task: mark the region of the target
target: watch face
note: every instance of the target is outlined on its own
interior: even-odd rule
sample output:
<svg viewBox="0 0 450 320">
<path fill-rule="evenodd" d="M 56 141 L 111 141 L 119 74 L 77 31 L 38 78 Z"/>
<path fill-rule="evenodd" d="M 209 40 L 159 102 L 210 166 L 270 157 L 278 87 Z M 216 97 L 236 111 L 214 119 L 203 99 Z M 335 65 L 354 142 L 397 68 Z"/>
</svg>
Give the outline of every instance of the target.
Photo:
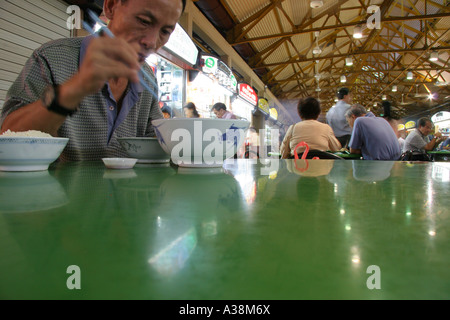
<svg viewBox="0 0 450 320">
<path fill-rule="evenodd" d="M 48 86 L 45 90 L 42 98 L 43 102 L 46 107 L 50 106 L 54 98 L 54 89 L 52 86 Z"/>
</svg>

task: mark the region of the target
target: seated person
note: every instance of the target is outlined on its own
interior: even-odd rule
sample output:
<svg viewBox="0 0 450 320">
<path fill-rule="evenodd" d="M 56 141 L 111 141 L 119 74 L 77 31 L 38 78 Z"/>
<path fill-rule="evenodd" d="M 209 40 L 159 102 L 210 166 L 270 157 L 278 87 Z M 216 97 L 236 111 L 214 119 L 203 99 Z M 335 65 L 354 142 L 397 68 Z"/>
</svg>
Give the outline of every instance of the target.
<svg viewBox="0 0 450 320">
<path fill-rule="evenodd" d="M 168 105 L 164 105 L 161 109 L 162 112 L 165 119 L 169 119 L 172 118 L 172 110 Z"/>
<path fill-rule="evenodd" d="M 54 136 L 69 138 L 69 142 L 59 158 L 64 161 L 98 160 L 104 157 L 114 157 L 127 156 L 126 152 L 118 142 L 117 137 L 132 136 L 142 137 L 155 135 L 151 120 L 164 118 L 156 96 L 158 89 L 154 75 L 150 68 L 145 62 L 146 57 L 160 49 L 169 39 L 186 5 L 186 0 L 150 1 L 129 0 L 125 1 L 103 0 L 103 12 L 109 21 L 108 27 L 115 37 L 89 35 L 83 38 L 68 38 L 51 41 L 38 48 L 29 59 L 18 77 L 9 90 L 0 117 L 1 132 L 9 130 L 17 132 L 21 131 L 36 130 L 48 133 Z M 145 90 L 139 78 L 141 67 L 153 78 L 143 80 L 151 90 Z"/>
<path fill-rule="evenodd" d="M 411 150 L 419 150 L 423 152 L 431 151 L 443 141 L 446 139 L 440 132 L 437 132 L 431 140 L 428 136 L 432 132 L 433 126 L 431 120 L 427 118 L 420 118 L 418 122 L 418 127 L 414 130 L 406 137 L 404 146 L 402 151 L 405 152 Z"/>
<path fill-rule="evenodd" d="M 297 109 L 299 115 L 302 121 L 289 127 L 280 147 L 281 157 L 285 159 L 290 158 L 294 155 L 294 151 L 297 144 L 303 141 L 306 142 L 311 150 L 329 151 L 337 151 L 341 149 L 341 144 L 334 135 L 332 128 L 327 124 L 322 123 L 317 120 L 321 112 L 320 104 L 318 100 L 312 97 L 308 97 L 299 101 Z M 299 147 L 296 153 L 301 153 L 305 151 L 305 147 Z"/>
<path fill-rule="evenodd" d="M 387 120 L 380 117 L 376 117 L 372 112 L 368 113 L 364 107 L 358 104 L 351 107 L 345 114 L 348 122 L 352 130 L 352 135 L 349 143 L 350 153 L 362 154 L 364 160 L 398 160 L 401 155 L 401 149 L 396 134 Z"/>
<path fill-rule="evenodd" d="M 198 112 L 194 103 L 190 102 L 183 107 L 187 118 L 200 118 L 200 116 Z"/>
<path fill-rule="evenodd" d="M 212 110 L 216 116 L 217 118 L 222 119 L 237 119 L 237 118 L 234 114 L 227 110 L 226 106 L 224 103 L 218 102 L 213 105 Z"/>
<path fill-rule="evenodd" d="M 450 138 L 448 138 L 440 145 L 439 150 L 450 150 Z"/>
</svg>

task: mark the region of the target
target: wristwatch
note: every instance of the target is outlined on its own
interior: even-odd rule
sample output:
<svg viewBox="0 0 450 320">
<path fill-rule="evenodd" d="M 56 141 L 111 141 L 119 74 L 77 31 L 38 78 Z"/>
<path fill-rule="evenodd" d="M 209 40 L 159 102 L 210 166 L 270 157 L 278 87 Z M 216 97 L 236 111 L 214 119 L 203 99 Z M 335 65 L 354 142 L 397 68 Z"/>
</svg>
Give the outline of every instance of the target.
<svg viewBox="0 0 450 320">
<path fill-rule="evenodd" d="M 79 109 L 68 109 L 60 105 L 58 101 L 59 99 L 59 90 L 60 86 L 58 85 L 49 85 L 44 91 L 44 92 L 41 99 L 43 103 L 43 104 L 49 111 L 65 116 L 71 116 L 76 113 Z"/>
</svg>

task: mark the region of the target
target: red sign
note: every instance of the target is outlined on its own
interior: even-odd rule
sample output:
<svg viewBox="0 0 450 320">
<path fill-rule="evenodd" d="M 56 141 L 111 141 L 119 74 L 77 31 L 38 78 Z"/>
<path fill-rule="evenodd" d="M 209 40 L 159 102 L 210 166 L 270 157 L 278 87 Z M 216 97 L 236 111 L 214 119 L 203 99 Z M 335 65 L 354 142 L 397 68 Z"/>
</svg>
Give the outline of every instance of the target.
<svg viewBox="0 0 450 320">
<path fill-rule="evenodd" d="M 250 85 L 246 84 L 239 84 L 238 88 L 239 92 L 239 96 L 241 97 L 250 103 L 255 106 L 257 105 L 258 99 L 257 95 L 255 91 Z"/>
</svg>

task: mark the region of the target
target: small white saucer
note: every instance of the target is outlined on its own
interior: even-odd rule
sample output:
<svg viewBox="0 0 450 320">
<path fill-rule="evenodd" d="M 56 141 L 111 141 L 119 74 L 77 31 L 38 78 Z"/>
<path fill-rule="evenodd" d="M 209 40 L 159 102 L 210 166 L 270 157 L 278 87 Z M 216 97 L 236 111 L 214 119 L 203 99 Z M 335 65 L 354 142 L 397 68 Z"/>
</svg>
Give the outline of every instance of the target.
<svg viewBox="0 0 450 320">
<path fill-rule="evenodd" d="M 142 164 L 155 164 L 170 163 L 170 158 L 166 159 L 139 159 L 138 158 L 137 163 Z"/>
<path fill-rule="evenodd" d="M 137 161 L 137 159 L 131 158 L 104 158 L 102 159 L 106 167 L 110 169 L 130 169 L 134 167 Z"/>
</svg>

